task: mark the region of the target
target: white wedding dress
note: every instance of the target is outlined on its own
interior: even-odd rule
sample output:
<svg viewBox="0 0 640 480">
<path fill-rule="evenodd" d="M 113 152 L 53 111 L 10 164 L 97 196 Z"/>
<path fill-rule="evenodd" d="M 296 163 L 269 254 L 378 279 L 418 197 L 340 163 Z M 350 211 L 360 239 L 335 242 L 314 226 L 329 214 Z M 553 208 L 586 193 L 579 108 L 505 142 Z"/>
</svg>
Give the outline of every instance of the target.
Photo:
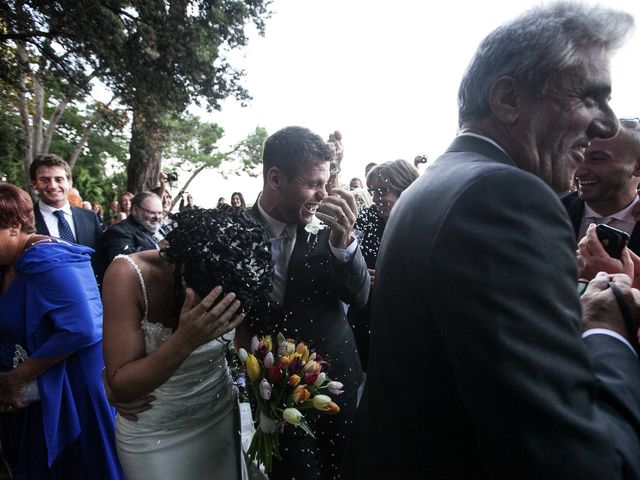
<svg viewBox="0 0 640 480">
<path fill-rule="evenodd" d="M 152 408 L 138 414 L 138 421 L 130 421 L 118 415 L 116 419 L 116 444 L 121 465 L 128 480 L 163 480 L 218 479 L 231 480 L 247 478 L 246 468 L 241 454 L 236 391 L 229 372 L 224 354 L 226 349 L 224 342 L 215 340 L 201 346 L 193 352 L 167 381 L 152 393 L 157 399 L 151 403 Z M 129 256 L 118 256 L 126 259 L 135 270 L 140 280 L 145 302 L 145 317 L 140 321 L 145 337 L 147 356 L 154 351 L 172 335 L 172 329 L 147 321 L 147 298 L 145 285 L 137 265 Z"/>
</svg>

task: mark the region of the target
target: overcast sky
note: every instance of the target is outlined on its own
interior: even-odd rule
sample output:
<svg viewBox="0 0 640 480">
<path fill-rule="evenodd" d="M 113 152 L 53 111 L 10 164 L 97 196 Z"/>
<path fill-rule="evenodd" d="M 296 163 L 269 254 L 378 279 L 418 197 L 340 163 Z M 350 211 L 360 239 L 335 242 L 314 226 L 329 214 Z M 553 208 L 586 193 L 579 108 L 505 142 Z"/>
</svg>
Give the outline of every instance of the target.
<svg viewBox="0 0 640 480">
<path fill-rule="evenodd" d="M 456 94 L 461 77 L 479 42 L 495 27 L 539 2 L 525 0 L 434 2 L 399 0 L 394 2 L 371 0 L 275 0 L 272 4 L 273 16 L 267 21 L 265 36 L 252 35 L 248 48 L 232 54 L 233 64 L 247 71 L 243 83 L 254 99 L 243 109 L 234 101 L 225 102 L 222 110 L 206 118 L 219 123 L 225 129 L 227 142 L 235 143 L 259 126 L 271 133 L 287 125 L 306 126 L 325 138 L 336 129 L 342 131 L 345 150 L 341 179 L 347 181 L 354 176 L 363 177 L 366 163 L 404 158 L 410 161 L 418 154 L 426 154 L 431 162 L 445 150 L 455 135 L 457 123 Z M 619 116 L 640 116 L 640 32 L 636 32 L 629 43 L 612 59 L 613 92 L 611 105 Z M 261 188 L 261 179 L 244 177 L 225 180 L 213 172 L 202 172 L 190 187 L 199 206 L 214 206 L 221 195 L 228 201 L 232 191 L 240 190 L 251 204 Z M 640 0 L 608 0 L 599 3 L 628 11 L 640 23 Z"/>
</svg>

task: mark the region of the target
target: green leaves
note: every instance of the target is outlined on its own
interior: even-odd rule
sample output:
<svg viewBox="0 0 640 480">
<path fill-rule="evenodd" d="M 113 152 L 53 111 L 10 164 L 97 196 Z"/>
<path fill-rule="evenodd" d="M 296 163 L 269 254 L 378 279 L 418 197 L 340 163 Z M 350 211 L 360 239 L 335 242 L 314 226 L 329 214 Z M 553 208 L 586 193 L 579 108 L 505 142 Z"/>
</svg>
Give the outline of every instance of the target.
<svg viewBox="0 0 640 480">
<path fill-rule="evenodd" d="M 105 84 L 121 104 L 129 109 L 133 122 L 128 185 L 133 191 L 154 185 L 159 174 L 164 132 L 170 127 L 163 120 L 179 115 L 194 101 L 210 110 L 219 109 L 222 100 L 232 96 L 243 103 L 250 97 L 240 83 L 243 73 L 230 65 L 225 55 L 229 50 L 248 44 L 244 28 L 251 22 L 262 34 L 270 0 L 74 0 L 58 0 L 51 2 L 36 0 L 7 0 L 0 3 L 0 83 L 11 86 L 15 92 L 22 92 L 29 105 L 21 111 L 36 111 L 40 106 L 34 106 L 33 85 L 37 84 L 41 90 L 58 92 L 70 105 L 85 100 L 95 78 Z M 169 142 L 176 158 L 202 165 L 217 166 L 230 157 L 217 150 L 216 145 L 223 131 L 215 124 L 191 124 L 195 129 L 190 136 L 177 134 Z M 126 126 L 125 118 L 107 109 L 94 120 L 111 135 L 115 135 L 112 125 Z M 255 149 L 249 142 L 239 155 L 246 169 L 254 165 Z M 41 151 L 38 142 L 24 150 L 27 157 Z M 39 138 L 43 122 L 34 122 L 35 139 Z"/>
</svg>

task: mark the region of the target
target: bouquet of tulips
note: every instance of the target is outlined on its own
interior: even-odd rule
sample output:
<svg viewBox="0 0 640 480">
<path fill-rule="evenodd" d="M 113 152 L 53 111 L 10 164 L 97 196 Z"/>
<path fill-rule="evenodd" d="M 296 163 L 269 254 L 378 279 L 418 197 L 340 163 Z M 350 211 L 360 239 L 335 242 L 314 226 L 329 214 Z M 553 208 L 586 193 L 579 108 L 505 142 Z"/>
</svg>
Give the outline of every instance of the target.
<svg viewBox="0 0 640 480">
<path fill-rule="evenodd" d="M 250 461 L 254 460 L 263 465 L 267 473 L 271 472 L 273 456 L 281 460 L 279 450 L 279 434 L 285 422 L 300 427 L 309 435 L 314 436 L 301 411 L 312 408 L 330 414 L 337 414 L 340 410 L 338 406 L 325 392 L 337 395 L 342 393 L 343 384 L 332 380 L 326 374 L 330 365 L 317 354 L 311 351 L 304 342 L 295 343 L 293 339 L 287 339 L 281 334 L 277 335 L 277 345 L 273 346 L 272 336 L 265 336 L 259 339 L 253 336 L 250 353 L 241 348 L 238 352 L 239 359 L 246 367 L 247 376 L 251 379 L 251 388 L 260 412 L 259 424 L 253 437 L 247 454 Z"/>
</svg>

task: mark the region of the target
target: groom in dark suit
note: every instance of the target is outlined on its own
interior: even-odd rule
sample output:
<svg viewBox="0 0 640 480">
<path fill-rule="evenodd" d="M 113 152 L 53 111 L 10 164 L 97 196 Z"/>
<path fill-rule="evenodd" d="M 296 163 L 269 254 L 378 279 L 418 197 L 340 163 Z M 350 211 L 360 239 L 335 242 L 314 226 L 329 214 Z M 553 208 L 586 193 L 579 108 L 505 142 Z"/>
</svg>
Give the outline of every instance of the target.
<svg viewBox="0 0 640 480">
<path fill-rule="evenodd" d="M 629 249 L 640 255 L 640 229 L 634 217 L 634 211 L 640 201 L 637 190 L 640 179 L 640 126 L 637 119 L 620 119 L 620 130 L 616 136 L 610 139 L 594 139 L 586 150 L 583 161 L 577 166 L 574 176 L 578 191 L 562 195 L 561 200 L 568 212 L 578 241 L 584 236 L 590 223 L 604 223 L 624 231 L 630 235 Z"/>
<path fill-rule="evenodd" d="M 387 224 L 378 260 L 371 332 L 370 358 L 364 395 L 357 416 L 357 438 L 352 442 L 361 447 L 352 476 L 362 479 L 583 479 L 640 478 L 640 364 L 631 344 L 638 327 L 626 328 L 612 290 L 620 289 L 637 318 L 640 292 L 631 289 L 628 276 L 601 274 L 591 283 L 580 304 L 576 291 L 575 237 L 567 215 L 554 191 L 564 191 L 590 140 L 615 136 L 619 125 L 607 102 L 611 93 L 608 58 L 634 24 L 631 15 L 581 4 L 560 3 L 538 8 L 497 29 L 482 42 L 463 79 L 459 92 L 460 135 L 440 158 L 401 195 Z"/>
<path fill-rule="evenodd" d="M 95 249 L 97 241 L 102 232 L 100 222 L 94 211 L 74 207 L 69 204 L 67 197 L 73 182 L 70 167 L 65 160 L 54 154 L 38 155 L 30 165 L 30 176 L 33 188 L 38 191 L 40 199 L 34 206 L 34 212 L 36 224 L 37 234 L 50 235 Z"/>
<path fill-rule="evenodd" d="M 273 298 L 280 306 L 280 313 L 276 319 L 276 332 L 304 341 L 331 363 L 330 377 L 344 384 L 344 393 L 334 398 L 341 410 L 336 416 L 320 415 L 307 409 L 305 415 L 316 435 L 316 441 L 296 427 L 287 425 L 280 441 L 281 462 L 275 461 L 271 479 L 332 479 L 338 477 L 356 406 L 356 391 L 362 380 L 362 372 L 352 332 L 346 318 L 346 305 L 365 306 L 368 296 L 370 281 L 366 265 L 353 234 L 357 210 L 355 198 L 349 191 L 333 189 L 330 196 L 326 192 L 331 154 L 328 146 L 319 136 L 302 127 L 287 127 L 273 134 L 265 143 L 263 155 L 263 191 L 251 211 L 253 216 L 265 225 L 272 237 L 272 254 L 274 259 Z M 320 230 L 313 228 L 319 218 L 328 227 Z"/>
</svg>

